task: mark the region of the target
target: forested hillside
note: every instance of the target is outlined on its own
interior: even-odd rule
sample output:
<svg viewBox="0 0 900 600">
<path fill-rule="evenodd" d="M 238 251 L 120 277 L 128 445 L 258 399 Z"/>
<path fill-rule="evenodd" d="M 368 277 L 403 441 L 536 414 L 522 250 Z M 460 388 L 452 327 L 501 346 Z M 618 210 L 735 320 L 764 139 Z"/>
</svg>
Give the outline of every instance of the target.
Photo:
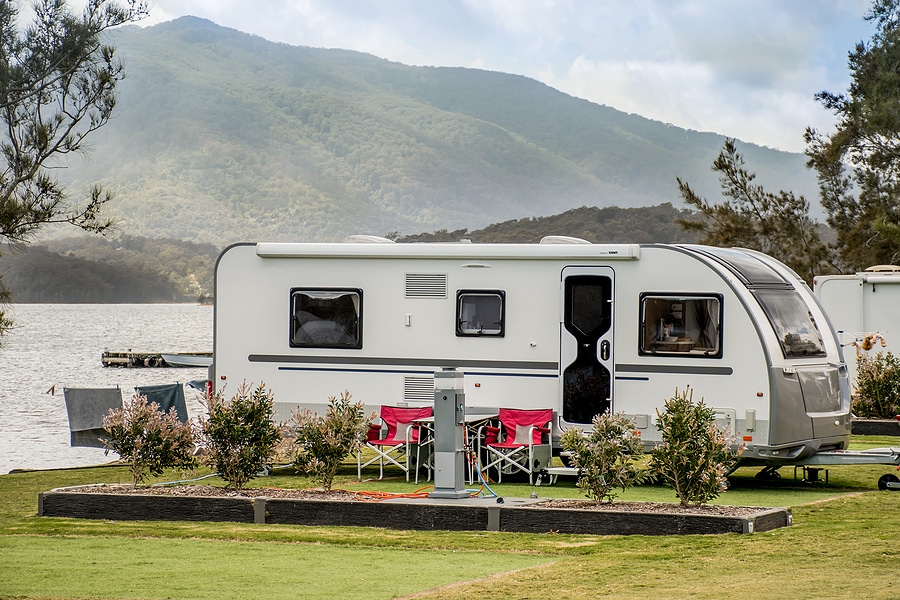
<svg viewBox="0 0 900 600">
<path fill-rule="evenodd" d="M 610 207 L 603 208 L 583 207 L 552 216 L 508 221 L 491 225 L 483 229 L 470 232 L 466 229 L 450 231 L 444 230 L 407 236 L 391 235 L 399 242 L 456 242 L 466 238 L 476 243 L 538 243 L 542 237 L 551 235 L 576 237 L 595 243 L 694 243 L 697 239 L 696 233 L 683 231 L 674 219 L 693 217 L 695 213 L 685 209 L 676 209 L 669 202 L 655 207 L 632 208 Z"/>
<path fill-rule="evenodd" d="M 212 245 L 173 240 L 162 240 L 126 235 L 116 239 L 93 236 L 66 238 L 15 250 L 5 247 L 0 258 L 0 272 L 4 273 L 3 281 L 12 290 L 14 303 L 70 303 L 189 302 L 210 300 L 213 292 L 213 272 L 219 249 Z M 400 242 L 457 242 L 464 238 L 481 243 L 535 243 L 548 234 L 578 237 L 597 243 L 690 243 L 696 241 L 695 234 L 683 232 L 674 219 L 694 215 L 689 211 L 664 204 L 656 207 L 629 208 L 609 207 L 583 207 L 553 216 L 508 221 L 477 230 L 445 230 L 400 237 L 396 231 L 386 234 Z"/>
<path fill-rule="evenodd" d="M 118 195 L 109 208 L 124 234 L 212 243 L 220 247 L 235 241 L 278 240 L 338 240 L 349 234 L 396 231 L 404 235 L 444 228 L 479 227 L 512 219 L 547 216 L 580 207 L 682 205 L 675 181 L 676 175 L 715 198 L 719 185 L 709 168 L 723 143 L 723 135 L 688 131 L 571 97 L 533 80 L 519 76 L 461 68 L 412 67 L 349 51 L 295 47 L 270 42 L 195 18 L 187 17 L 152 27 L 121 29 L 113 40 L 128 69 L 114 119 L 94 135 L 88 161 L 73 160 L 66 172 L 74 193 L 96 180 Z M 742 144 L 741 149 L 765 186 L 796 190 L 814 199 L 817 187 L 801 156 Z"/>
<path fill-rule="evenodd" d="M 34 245 L 16 249 L 5 246 L 1 248 L 0 270 L 3 274 L 3 285 L 12 290 L 12 302 L 29 303 L 145 303 L 205 301 L 212 292 L 213 270 L 218 251 L 214 246 L 173 240 L 160 240 L 128 236 L 116 241 L 99 237 L 60 238 L 45 245 Z"/>
</svg>

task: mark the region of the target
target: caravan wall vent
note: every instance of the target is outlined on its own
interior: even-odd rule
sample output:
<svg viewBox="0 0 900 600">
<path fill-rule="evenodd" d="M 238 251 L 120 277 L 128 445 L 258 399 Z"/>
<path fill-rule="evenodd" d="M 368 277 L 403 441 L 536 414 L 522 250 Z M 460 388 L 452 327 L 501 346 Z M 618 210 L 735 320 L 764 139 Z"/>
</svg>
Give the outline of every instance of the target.
<svg viewBox="0 0 900 600">
<path fill-rule="evenodd" d="M 404 379 L 404 399 L 407 401 L 421 401 L 430 402 L 434 400 L 434 377 L 424 377 L 406 376 Z"/>
<path fill-rule="evenodd" d="M 430 274 L 406 273 L 406 289 L 405 293 L 407 298 L 447 298 L 448 278 L 446 274 Z"/>
</svg>

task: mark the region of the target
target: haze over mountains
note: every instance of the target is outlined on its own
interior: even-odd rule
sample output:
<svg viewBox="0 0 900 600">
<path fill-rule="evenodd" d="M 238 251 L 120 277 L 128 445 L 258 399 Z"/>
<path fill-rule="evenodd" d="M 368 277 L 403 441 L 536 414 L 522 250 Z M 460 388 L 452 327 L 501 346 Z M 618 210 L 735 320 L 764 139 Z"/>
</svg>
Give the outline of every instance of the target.
<svg viewBox="0 0 900 600">
<path fill-rule="evenodd" d="M 220 248 L 234 241 L 331 241 L 356 233 L 409 235 L 441 229 L 478 228 L 508 220 L 552 215 L 583 206 L 654 206 L 668 202 L 681 207 L 675 180 L 678 175 L 711 199 L 719 198 L 718 182 L 710 167 L 727 135 L 689 131 L 572 97 L 522 76 L 468 69 L 406 66 L 356 52 L 286 46 L 190 17 L 151 27 L 119 29 L 113 40 L 129 74 L 121 84 L 116 117 L 93 137 L 91 155 L 84 164 L 73 160 L 67 172 L 74 193 L 94 180 L 117 193 L 110 209 L 125 234 L 213 243 Z M 817 188 L 804 156 L 738 143 L 751 169 L 766 188 L 795 190 L 815 203 Z"/>
</svg>

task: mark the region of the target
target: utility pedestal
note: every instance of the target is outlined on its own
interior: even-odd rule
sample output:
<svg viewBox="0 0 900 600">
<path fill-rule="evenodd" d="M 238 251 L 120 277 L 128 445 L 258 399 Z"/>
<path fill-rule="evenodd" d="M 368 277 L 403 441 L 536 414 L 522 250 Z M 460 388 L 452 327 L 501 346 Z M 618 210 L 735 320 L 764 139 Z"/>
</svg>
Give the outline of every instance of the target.
<svg viewBox="0 0 900 600">
<path fill-rule="evenodd" d="M 467 498 L 469 494 L 464 485 L 465 465 L 464 431 L 465 423 L 465 401 L 463 381 L 463 373 L 451 368 L 435 372 L 434 429 L 434 491 L 428 495 L 432 498 L 449 498 L 454 499 Z"/>
</svg>

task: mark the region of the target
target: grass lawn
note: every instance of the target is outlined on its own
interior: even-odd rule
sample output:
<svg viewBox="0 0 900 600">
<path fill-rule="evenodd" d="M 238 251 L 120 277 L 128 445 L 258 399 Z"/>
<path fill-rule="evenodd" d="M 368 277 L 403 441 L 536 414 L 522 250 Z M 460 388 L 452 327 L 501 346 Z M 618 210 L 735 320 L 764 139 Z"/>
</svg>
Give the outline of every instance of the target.
<svg viewBox="0 0 900 600">
<path fill-rule="evenodd" d="M 900 598 L 900 585 L 894 583 L 900 543 L 900 520 L 894 518 L 900 503 L 900 493 L 876 491 L 878 476 L 895 471 L 891 466 L 829 467 L 828 483 L 807 484 L 794 477 L 793 468 L 783 468 L 779 481 L 756 480 L 757 469 L 740 469 L 731 476 L 731 488 L 716 501 L 723 504 L 790 507 L 794 516 L 794 526 L 752 535 L 646 537 L 439 531 L 431 532 L 194 522 L 116 522 L 36 517 L 38 493 L 52 488 L 85 483 L 129 481 L 127 470 L 119 467 L 14 473 L 0 476 L 0 598 L 432 598 L 468 600 L 475 598 L 702 598 Z M 524 484 L 496 484 L 493 489 L 502 496 L 584 497 L 572 480 L 560 479 L 557 485 L 534 488 Z M 336 488 L 410 492 L 418 487 L 401 478 L 356 482 L 356 464 L 346 463 Z M 672 490 L 658 486 L 642 486 L 619 496 L 620 500 L 676 501 Z M 310 487 L 312 482 L 287 471 L 251 482 L 251 486 Z M 856 448 L 900 445 L 898 438 L 853 438 Z"/>
</svg>

